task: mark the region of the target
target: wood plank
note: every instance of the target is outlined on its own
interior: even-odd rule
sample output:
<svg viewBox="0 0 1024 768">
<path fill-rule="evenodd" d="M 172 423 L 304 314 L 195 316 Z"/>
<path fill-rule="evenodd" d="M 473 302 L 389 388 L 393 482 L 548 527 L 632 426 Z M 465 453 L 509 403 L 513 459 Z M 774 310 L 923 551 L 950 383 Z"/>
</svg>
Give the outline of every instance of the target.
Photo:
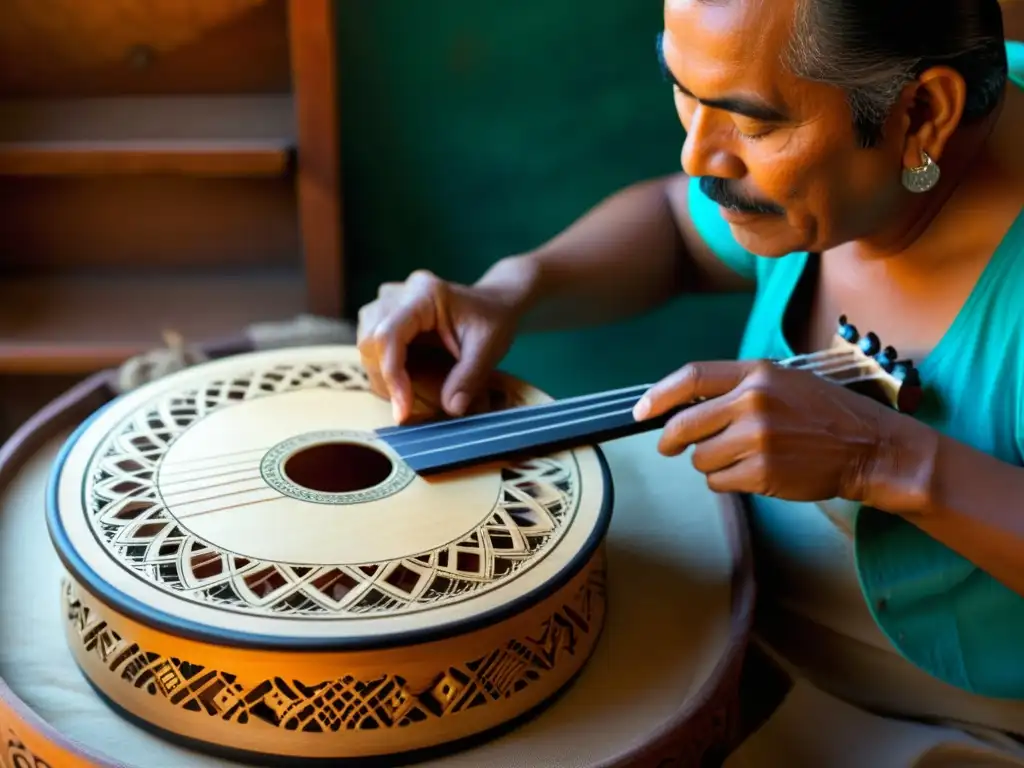
<svg viewBox="0 0 1024 768">
<path fill-rule="evenodd" d="M 21 100 L 0 102 L 0 175 L 174 174 L 223 177 L 282 176 L 290 170 L 296 137 L 292 98 L 288 95 L 188 97 L 138 97 L 50 100 Z"/>
<path fill-rule="evenodd" d="M 0 277 L 4 271 L 112 268 L 159 270 L 194 268 L 233 269 L 244 267 L 302 267 L 294 180 L 287 178 L 223 179 L 165 176 L 132 175 L 128 176 L 44 177 L 7 178 L 0 185 Z"/>
<path fill-rule="evenodd" d="M 31 375 L 27 376 L 15 375 L 2 375 L 0 379 L 0 441 L 5 441 L 26 421 L 48 403 L 65 393 L 81 381 L 84 377 L 80 375 L 64 376 Z"/>
<path fill-rule="evenodd" d="M 38 97 L 100 96 L 176 94 L 180 95 L 287 92 L 290 88 L 286 0 L 83 0 L 2 0 L 0 14 L 0 96 Z"/>
<path fill-rule="evenodd" d="M 9 277 L 0 279 L 0 373 L 76 375 L 116 365 L 132 355 L 163 344 L 162 332 L 169 329 L 182 334 L 187 342 L 237 335 L 252 323 L 289 319 L 305 311 L 305 287 L 300 271 L 287 272 L 247 272 L 235 274 L 172 274 L 153 276 L 95 274 L 53 277 Z"/>
<path fill-rule="evenodd" d="M 1003 13 L 1004 31 L 1005 37 L 1010 40 L 1019 41 L 1024 41 L 1024 0 L 1000 0 L 1000 5 Z"/>
<path fill-rule="evenodd" d="M 343 221 L 337 71 L 335 47 L 335 15 L 334 0 L 289 0 L 289 32 L 293 87 L 296 105 L 299 151 L 297 159 L 297 189 L 300 228 L 311 311 L 321 316 L 340 317 L 343 311 L 344 284 Z"/>
</svg>

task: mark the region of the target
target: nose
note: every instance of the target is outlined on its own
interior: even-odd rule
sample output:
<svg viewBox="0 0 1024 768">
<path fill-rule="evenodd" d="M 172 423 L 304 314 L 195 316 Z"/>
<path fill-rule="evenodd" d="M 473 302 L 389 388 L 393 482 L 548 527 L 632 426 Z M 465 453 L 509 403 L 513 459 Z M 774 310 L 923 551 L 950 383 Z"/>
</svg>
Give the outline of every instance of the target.
<svg viewBox="0 0 1024 768">
<path fill-rule="evenodd" d="M 690 177 L 713 176 L 724 178 L 741 178 L 745 173 L 745 167 L 741 159 L 734 153 L 716 125 L 710 110 L 702 106 L 698 106 L 693 113 L 681 152 L 681 163 L 683 171 Z"/>
</svg>

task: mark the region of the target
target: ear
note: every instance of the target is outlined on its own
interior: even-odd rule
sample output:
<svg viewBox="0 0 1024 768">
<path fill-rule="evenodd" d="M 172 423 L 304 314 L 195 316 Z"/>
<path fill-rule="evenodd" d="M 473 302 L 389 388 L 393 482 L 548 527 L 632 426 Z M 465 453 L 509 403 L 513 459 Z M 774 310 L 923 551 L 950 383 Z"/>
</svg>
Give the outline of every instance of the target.
<svg viewBox="0 0 1024 768">
<path fill-rule="evenodd" d="M 927 153 L 935 162 L 939 162 L 948 142 L 959 126 L 964 111 L 967 92 L 966 84 L 962 76 L 951 68 L 939 66 L 928 69 L 904 90 L 901 101 L 905 109 L 905 122 L 906 130 L 903 153 L 903 163 L 906 168 L 914 168 L 921 164 L 923 151 Z"/>
</svg>

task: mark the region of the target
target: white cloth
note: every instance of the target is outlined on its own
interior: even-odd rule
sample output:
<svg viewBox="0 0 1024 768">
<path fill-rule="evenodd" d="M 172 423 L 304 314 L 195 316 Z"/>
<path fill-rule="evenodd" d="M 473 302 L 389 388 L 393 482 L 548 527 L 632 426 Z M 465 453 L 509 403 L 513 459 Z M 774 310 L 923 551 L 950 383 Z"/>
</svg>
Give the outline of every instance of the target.
<svg viewBox="0 0 1024 768">
<path fill-rule="evenodd" d="M 991 744 L 953 728 L 904 722 L 872 715 L 821 691 L 804 680 L 797 682 L 782 705 L 765 724 L 742 745 L 724 764 L 724 768 L 1019 768 L 1024 765 L 1024 748 L 1007 743 Z"/>
<path fill-rule="evenodd" d="M 615 511 L 608 540 L 609 616 L 595 655 L 577 683 L 542 715 L 514 732 L 478 748 L 424 764 L 422 768 L 583 768 L 601 764 L 647 741 L 674 718 L 679 709 L 708 679 L 729 636 L 732 564 L 719 506 L 689 462 L 659 457 L 655 448 L 657 434 L 651 433 L 610 443 L 605 451 L 617 485 Z M 185 751 L 124 721 L 97 698 L 75 666 L 64 637 L 58 582 L 62 569 L 48 537 L 43 515 L 47 474 L 61 441 L 55 440 L 39 451 L 0 497 L 0 674 L 29 707 L 65 735 L 133 768 L 234 768 L 233 763 Z"/>
<path fill-rule="evenodd" d="M 1024 746 L 996 731 L 1024 732 L 1024 703 L 987 699 L 955 688 L 931 676 L 902 657 L 880 630 L 870 614 L 857 580 L 852 545 L 852 510 L 841 502 L 821 505 L 762 500 L 750 521 L 758 565 L 760 610 L 758 632 L 764 646 L 797 682 L 780 709 L 727 761 L 726 768 L 868 768 L 920 768 L 1024 766 Z M 898 716 L 946 723 L 927 725 L 874 715 L 870 711 L 884 711 Z"/>
</svg>

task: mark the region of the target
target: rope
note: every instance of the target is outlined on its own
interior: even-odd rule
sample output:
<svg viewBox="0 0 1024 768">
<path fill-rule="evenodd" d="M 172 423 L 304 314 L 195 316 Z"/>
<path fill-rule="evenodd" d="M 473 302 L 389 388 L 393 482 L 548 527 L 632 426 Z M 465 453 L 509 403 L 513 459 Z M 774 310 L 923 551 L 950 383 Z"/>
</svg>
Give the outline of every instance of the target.
<svg viewBox="0 0 1024 768">
<path fill-rule="evenodd" d="M 267 350 L 288 347 L 334 344 L 344 345 L 355 344 L 356 332 L 351 323 L 308 315 L 301 315 L 285 321 L 253 324 L 246 329 L 245 335 L 250 341 L 254 350 Z M 120 395 L 163 377 L 209 360 L 208 356 L 197 347 L 187 345 L 182 335 L 172 329 L 163 332 L 164 346 L 146 351 L 127 360 L 118 368 L 114 386 Z"/>
<path fill-rule="evenodd" d="M 114 384 L 118 393 L 122 394 L 135 389 L 143 385 L 206 360 L 207 356 L 197 349 L 187 347 L 181 334 L 168 330 L 163 333 L 165 347 L 146 351 L 127 360 L 118 369 Z"/>
</svg>

